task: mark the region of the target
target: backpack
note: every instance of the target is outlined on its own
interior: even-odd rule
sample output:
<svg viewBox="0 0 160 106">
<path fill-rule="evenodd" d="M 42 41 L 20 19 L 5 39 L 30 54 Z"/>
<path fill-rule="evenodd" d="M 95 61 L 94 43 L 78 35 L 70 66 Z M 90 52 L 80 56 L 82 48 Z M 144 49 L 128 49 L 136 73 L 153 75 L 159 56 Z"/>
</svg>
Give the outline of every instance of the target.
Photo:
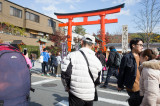
<svg viewBox="0 0 160 106">
<path fill-rule="evenodd" d="M 117 52 L 116 52 L 114 60 L 114 66 L 119 67 L 120 67 L 121 59 L 121 55 Z"/>
<path fill-rule="evenodd" d="M 1 106 L 29 106 L 29 94 L 31 86 L 31 78 L 29 68 L 27 65 L 27 63 L 23 54 L 14 47 L 10 45 L 2 44 L 0 44 L 0 102 Z"/>
</svg>

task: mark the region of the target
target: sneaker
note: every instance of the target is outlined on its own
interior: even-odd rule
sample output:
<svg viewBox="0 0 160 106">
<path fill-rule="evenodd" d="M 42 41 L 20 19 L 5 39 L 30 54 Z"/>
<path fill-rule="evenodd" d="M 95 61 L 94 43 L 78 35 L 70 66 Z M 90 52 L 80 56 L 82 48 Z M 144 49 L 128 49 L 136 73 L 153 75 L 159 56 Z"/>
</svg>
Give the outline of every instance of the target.
<svg viewBox="0 0 160 106">
<path fill-rule="evenodd" d="M 50 76 L 49 72 L 48 74 L 47 72 L 47 76 Z"/>
<path fill-rule="evenodd" d="M 44 74 L 41 74 L 41 76 L 44 76 Z"/>
<path fill-rule="evenodd" d="M 55 76 L 58 77 L 58 75 Z"/>
</svg>

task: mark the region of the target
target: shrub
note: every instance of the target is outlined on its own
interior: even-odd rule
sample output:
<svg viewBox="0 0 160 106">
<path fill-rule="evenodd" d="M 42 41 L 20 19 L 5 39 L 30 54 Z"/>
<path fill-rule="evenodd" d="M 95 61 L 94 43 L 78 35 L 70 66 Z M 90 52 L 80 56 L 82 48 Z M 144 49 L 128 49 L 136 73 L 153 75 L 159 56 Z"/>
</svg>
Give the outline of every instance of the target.
<svg viewBox="0 0 160 106">
<path fill-rule="evenodd" d="M 27 45 L 21 45 L 22 51 L 23 52 L 25 47 L 26 48 L 27 48 L 28 55 L 29 57 L 31 53 L 33 53 L 37 55 L 37 59 L 40 55 L 40 51 L 39 46 L 35 46 Z"/>
</svg>

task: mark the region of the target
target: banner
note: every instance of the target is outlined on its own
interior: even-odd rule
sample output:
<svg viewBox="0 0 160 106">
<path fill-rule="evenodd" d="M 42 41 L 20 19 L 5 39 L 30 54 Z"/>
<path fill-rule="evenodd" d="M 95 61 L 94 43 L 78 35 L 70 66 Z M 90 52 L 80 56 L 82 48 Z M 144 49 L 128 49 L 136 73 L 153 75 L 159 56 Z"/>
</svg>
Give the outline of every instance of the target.
<svg viewBox="0 0 160 106">
<path fill-rule="evenodd" d="M 68 49 L 67 42 L 63 42 L 65 43 L 62 43 L 62 51 L 61 56 L 62 60 L 66 55 L 67 57 L 67 51 Z"/>
<path fill-rule="evenodd" d="M 127 53 L 128 51 L 128 25 L 123 25 L 122 28 L 122 53 Z"/>
</svg>

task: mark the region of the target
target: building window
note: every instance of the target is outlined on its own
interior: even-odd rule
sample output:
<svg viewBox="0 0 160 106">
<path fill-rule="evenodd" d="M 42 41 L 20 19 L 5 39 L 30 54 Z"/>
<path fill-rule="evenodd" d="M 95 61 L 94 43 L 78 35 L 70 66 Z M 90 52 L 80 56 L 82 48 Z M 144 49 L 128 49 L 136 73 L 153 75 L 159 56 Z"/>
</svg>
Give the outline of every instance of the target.
<svg viewBox="0 0 160 106">
<path fill-rule="evenodd" d="M 26 19 L 39 23 L 39 16 L 29 12 L 26 12 Z"/>
<path fill-rule="evenodd" d="M 48 26 L 51 27 L 55 27 L 55 23 L 56 24 L 53 20 L 49 19 L 48 20 Z"/>
<path fill-rule="evenodd" d="M 29 19 L 30 16 L 28 15 L 30 15 L 29 12 L 26 12 L 26 19 L 30 20 Z"/>
<path fill-rule="evenodd" d="M 10 7 L 10 15 L 20 18 L 22 18 L 22 10 L 12 7 Z"/>
<path fill-rule="evenodd" d="M 37 35 L 33 34 L 30 34 L 30 38 L 37 38 Z"/>
<path fill-rule="evenodd" d="M 2 11 L 2 3 L 0 1 L 0 11 Z"/>
</svg>

